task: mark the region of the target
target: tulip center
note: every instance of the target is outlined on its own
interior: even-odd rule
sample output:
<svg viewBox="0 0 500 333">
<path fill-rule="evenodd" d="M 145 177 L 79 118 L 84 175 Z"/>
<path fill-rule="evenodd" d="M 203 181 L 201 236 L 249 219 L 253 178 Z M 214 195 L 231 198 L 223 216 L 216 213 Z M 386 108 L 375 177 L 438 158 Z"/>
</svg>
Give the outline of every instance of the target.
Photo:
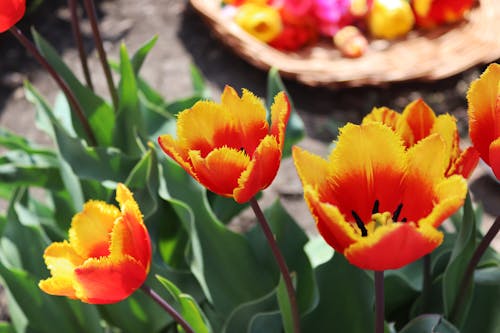
<svg viewBox="0 0 500 333">
<path fill-rule="evenodd" d="M 363 238 L 374 232 L 376 228 L 396 222 L 397 223 L 403 207 L 402 203 L 399 204 L 393 213 L 387 212 L 379 213 L 379 201 L 375 199 L 374 205 L 372 211 L 371 221 L 365 224 L 358 214 L 354 210 L 350 211 Z M 401 222 L 407 222 L 407 218 L 405 217 L 398 221 Z"/>
</svg>

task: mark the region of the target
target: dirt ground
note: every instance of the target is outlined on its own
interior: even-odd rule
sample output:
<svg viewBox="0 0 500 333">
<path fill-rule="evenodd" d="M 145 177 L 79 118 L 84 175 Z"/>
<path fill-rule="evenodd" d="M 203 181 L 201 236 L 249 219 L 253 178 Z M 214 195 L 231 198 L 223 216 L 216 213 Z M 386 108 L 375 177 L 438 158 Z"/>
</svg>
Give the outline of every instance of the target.
<svg viewBox="0 0 500 333">
<path fill-rule="evenodd" d="M 266 73 L 254 68 L 236 56 L 211 34 L 207 27 L 186 0 L 107 0 L 99 2 L 102 31 L 108 56 L 116 60 L 120 43 L 124 42 L 131 52 L 154 35 L 158 34 L 158 42 L 144 65 L 142 76 L 170 100 L 189 95 L 192 91 L 189 77 L 190 65 L 194 63 L 201 71 L 215 97 L 227 83 L 238 89 L 246 87 L 260 96 L 266 96 Z M 388 106 L 401 111 L 407 103 L 421 96 L 438 113 L 450 112 L 456 116 L 463 134 L 467 128 L 465 95 L 470 82 L 482 72 L 485 66 L 479 65 L 459 75 L 436 82 L 416 82 L 392 84 L 388 86 L 339 89 L 311 88 L 295 82 L 284 80 L 298 111 L 306 124 L 307 138 L 302 144 L 312 151 L 326 155 L 328 145 L 336 135 L 338 126 L 348 121 L 357 122 L 374 106 Z M 34 127 L 34 110 L 23 96 L 22 83 L 24 79 L 29 79 L 52 102 L 56 89 L 51 79 L 26 55 L 9 34 L 2 34 L 0 40 L 0 125 L 47 146 L 51 142 Z M 20 27 L 28 34 L 32 23 L 63 55 L 68 64 L 81 74 L 72 38 L 65 1 L 46 1 L 38 12 L 21 22 Z M 267 191 L 266 197 L 281 196 L 286 206 L 310 234 L 315 232 L 312 220 L 303 202 L 301 187 L 290 160 L 284 162 L 277 178 L 271 189 Z M 494 216 L 500 215 L 500 185 L 485 170 L 483 165 L 470 180 L 470 187 L 476 201 L 482 203 L 486 212 Z M 88 27 L 84 25 L 86 46 L 91 58 L 91 69 L 97 89 L 106 95 L 106 88 Z M 492 218 L 488 217 L 485 224 L 489 224 Z"/>
</svg>

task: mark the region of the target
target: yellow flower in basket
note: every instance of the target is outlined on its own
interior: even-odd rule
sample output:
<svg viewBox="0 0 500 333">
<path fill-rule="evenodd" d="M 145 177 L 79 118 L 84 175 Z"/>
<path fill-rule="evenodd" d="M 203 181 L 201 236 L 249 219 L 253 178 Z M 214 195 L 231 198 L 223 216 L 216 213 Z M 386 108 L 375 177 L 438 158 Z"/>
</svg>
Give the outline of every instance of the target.
<svg viewBox="0 0 500 333">
<path fill-rule="evenodd" d="M 239 7 L 238 6 L 238 11 L 235 17 L 235 22 L 251 35 L 260 40 L 267 43 L 277 37 L 282 31 L 282 21 L 279 12 L 273 7 L 266 5 L 262 5 L 255 3 L 246 3 Z"/>
</svg>

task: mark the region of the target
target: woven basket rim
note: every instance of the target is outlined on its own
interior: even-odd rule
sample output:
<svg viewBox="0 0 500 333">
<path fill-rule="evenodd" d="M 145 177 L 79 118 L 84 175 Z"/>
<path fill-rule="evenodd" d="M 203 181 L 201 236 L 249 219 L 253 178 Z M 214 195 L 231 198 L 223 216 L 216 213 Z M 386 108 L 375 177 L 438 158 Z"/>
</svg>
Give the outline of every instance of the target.
<svg viewBox="0 0 500 333">
<path fill-rule="evenodd" d="M 362 57 L 354 59 L 342 57 L 331 42 L 325 41 L 296 52 L 281 52 L 259 41 L 246 33 L 233 21 L 225 19 L 221 13 L 220 0 L 190 0 L 191 4 L 202 16 L 221 41 L 241 57 L 256 67 L 265 70 L 276 67 L 282 76 L 298 80 L 305 85 L 335 87 L 349 86 L 382 85 L 390 83 L 415 80 L 432 81 L 452 76 L 477 65 L 489 63 L 500 58 L 500 0 L 479 0 L 477 5 L 470 12 L 466 20 L 459 23 L 427 31 L 412 31 L 405 38 L 394 41 L 369 40 L 369 49 Z"/>
</svg>

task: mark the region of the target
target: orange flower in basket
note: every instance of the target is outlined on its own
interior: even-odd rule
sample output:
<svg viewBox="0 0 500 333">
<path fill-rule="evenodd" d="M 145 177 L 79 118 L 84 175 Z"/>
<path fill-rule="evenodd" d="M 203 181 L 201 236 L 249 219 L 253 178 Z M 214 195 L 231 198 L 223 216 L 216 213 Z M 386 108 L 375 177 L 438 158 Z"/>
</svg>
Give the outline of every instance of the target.
<svg viewBox="0 0 500 333">
<path fill-rule="evenodd" d="M 26 6 L 25 0 L 2 0 L 0 4 L 0 33 L 9 30 L 13 26 L 23 17 L 25 12 Z"/>
<path fill-rule="evenodd" d="M 471 8 L 475 2 L 475 0 L 412 0 L 412 5 L 416 20 L 416 25 L 426 28 L 431 28 L 444 23 L 452 23 L 461 20 L 464 16 Z"/>
<path fill-rule="evenodd" d="M 192 108 L 179 113 L 177 125 L 177 141 L 171 135 L 163 135 L 158 138 L 161 148 L 193 177 L 211 191 L 223 196 L 232 197 L 239 203 L 247 202 L 259 191 L 269 186 L 275 177 L 280 164 L 284 142 L 286 126 L 290 113 L 290 105 L 286 96 L 283 92 L 276 95 L 271 110 L 271 125 L 267 122 L 266 111 L 260 100 L 248 91 L 244 89 L 241 99 L 233 88 L 226 86 L 221 97 L 221 104 L 207 101 L 197 102 Z"/>
<path fill-rule="evenodd" d="M 477 165 L 479 158 L 479 154 L 474 147 L 469 147 L 463 152 L 460 147 L 459 136 L 455 118 L 448 114 L 436 116 L 432 109 L 421 99 L 419 99 L 407 105 L 402 114 L 385 107 L 375 108 L 363 119 L 363 123 L 374 121 L 379 121 L 390 127 L 401 136 L 407 149 L 426 137 L 435 133 L 439 133 L 446 144 L 446 151 L 445 156 L 448 160 L 445 175 L 448 176 L 454 174 L 458 174 L 468 178 Z"/>
<path fill-rule="evenodd" d="M 359 125 L 349 124 L 342 128 L 336 146 L 327 160 L 294 146 L 293 156 L 296 167 L 304 188 L 304 196 L 323 238 L 337 251 L 343 254 L 349 262 L 363 269 L 378 270 L 397 269 L 431 252 L 442 242 L 443 234 L 437 230 L 441 223 L 462 205 L 467 191 L 466 179 L 458 175 L 445 178 L 446 161 L 445 157 L 446 145 L 438 134 L 428 136 L 407 150 L 400 137 L 388 127 L 378 122 Z"/>
<path fill-rule="evenodd" d="M 467 95 L 468 103 L 469 125 L 469 130 L 470 136 L 475 148 L 478 150 L 481 157 L 492 169 L 498 180 L 500 180 L 500 65 L 495 63 L 489 66 L 480 77 L 472 83 Z"/>
<path fill-rule="evenodd" d="M 45 251 L 44 259 L 53 277 L 40 281 L 39 286 L 44 292 L 54 295 L 65 296 L 88 303 L 97 304 L 105 304 L 118 302 L 128 297 L 143 284 L 149 271 L 151 259 L 151 248 L 149 236 L 137 204 L 128 188 L 122 184 L 118 184 L 116 192 L 116 199 L 120 205 L 120 209 L 101 201 L 88 201 L 84 206 L 82 211 L 74 216 L 69 233 L 69 241 L 52 243 Z"/>
</svg>

